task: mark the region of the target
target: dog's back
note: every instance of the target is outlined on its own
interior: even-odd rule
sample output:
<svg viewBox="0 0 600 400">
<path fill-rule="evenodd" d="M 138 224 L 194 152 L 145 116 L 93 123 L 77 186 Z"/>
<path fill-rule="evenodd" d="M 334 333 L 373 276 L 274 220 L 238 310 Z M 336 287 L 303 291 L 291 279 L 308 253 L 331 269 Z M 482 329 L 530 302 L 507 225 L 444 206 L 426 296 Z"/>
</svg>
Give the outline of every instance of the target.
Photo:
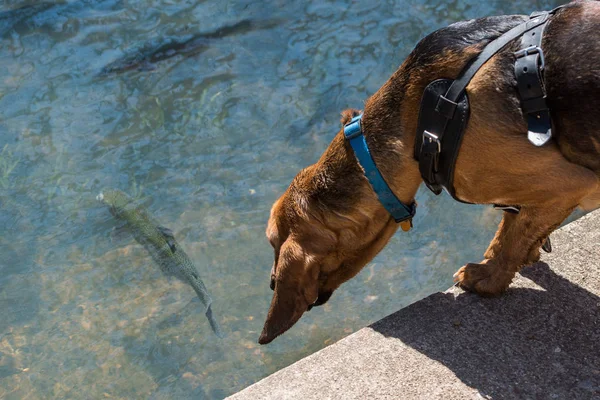
<svg viewBox="0 0 600 400">
<path fill-rule="evenodd" d="M 575 1 L 553 15 L 545 31 L 543 46 L 546 62 L 545 76 L 547 102 L 551 111 L 554 135 L 563 154 L 571 162 L 590 168 L 600 176 L 600 0 Z M 427 83 L 439 78 L 451 78 L 474 57 L 473 49 L 482 50 L 486 44 L 526 20 L 525 16 L 495 16 L 459 22 L 434 32 L 423 39 L 415 48 L 407 62 L 420 70 L 415 75 Z M 517 40 L 498 53 L 488 67 L 494 71 L 486 76 L 492 93 L 502 93 L 488 103 L 508 112 L 506 120 L 498 120 L 497 125 L 514 125 L 516 120 L 524 119 L 518 129 L 521 133 L 525 125 L 524 118 L 519 118 L 514 112 L 520 112 L 520 100 L 516 91 L 516 79 L 514 74 L 514 52 L 519 49 L 520 41 Z"/>
</svg>

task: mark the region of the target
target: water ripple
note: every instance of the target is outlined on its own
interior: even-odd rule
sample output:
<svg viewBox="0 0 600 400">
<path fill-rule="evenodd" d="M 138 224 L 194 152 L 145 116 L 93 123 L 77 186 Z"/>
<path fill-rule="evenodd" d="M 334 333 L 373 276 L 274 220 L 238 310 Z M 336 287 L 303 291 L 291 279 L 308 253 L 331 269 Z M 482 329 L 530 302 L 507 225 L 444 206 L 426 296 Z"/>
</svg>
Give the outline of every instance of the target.
<svg viewBox="0 0 600 400">
<path fill-rule="evenodd" d="M 317 160 L 339 128 L 339 112 L 346 107 L 358 107 L 385 82 L 422 36 L 453 21 L 486 15 L 548 9 L 559 1 L 393 0 L 383 2 L 309 1 L 113 0 L 24 1 L 6 0 L 0 8 L 0 138 L 0 222 L 6 234 L 0 236 L 0 304 L 5 314 L 0 326 L 0 397 L 26 398 L 222 398 L 373 321 L 451 283 L 451 274 L 460 264 L 480 257 L 500 216 L 487 208 L 464 206 L 422 190 L 418 194 L 419 209 L 411 235 L 396 235 L 387 248 L 358 276 L 339 290 L 328 304 L 304 317 L 291 331 L 266 348 L 255 344 L 270 300 L 268 276 L 273 256 L 263 233 L 271 204 L 300 169 Z M 104 186 L 117 187 L 142 200 L 162 224 L 171 229 L 197 267 L 214 299 L 213 308 L 228 336 L 224 341 L 216 340 L 186 285 L 165 279 L 144 251 L 127 237 L 119 237 L 113 217 L 94 200 L 97 193 Z M 202 50 L 191 52 L 151 58 L 153 51 L 168 43 L 184 42 L 203 35 Z M 138 52 L 153 65 L 97 76 L 104 66 Z M 276 22 L 230 34 L 218 30 L 246 20 Z"/>
</svg>

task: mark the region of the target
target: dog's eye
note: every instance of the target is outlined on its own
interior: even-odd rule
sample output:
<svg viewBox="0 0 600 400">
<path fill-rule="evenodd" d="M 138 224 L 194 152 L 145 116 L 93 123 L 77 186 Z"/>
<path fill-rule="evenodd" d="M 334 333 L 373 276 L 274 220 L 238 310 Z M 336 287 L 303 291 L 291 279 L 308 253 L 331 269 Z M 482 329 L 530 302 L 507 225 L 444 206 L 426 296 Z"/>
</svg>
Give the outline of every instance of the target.
<svg viewBox="0 0 600 400">
<path fill-rule="evenodd" d="M 275 288 L 275 279 L 273 278 L 271 278 L 270 282 L 270 286 L 271 290 L 273 290 L 274 292 Z"/>
</svg>

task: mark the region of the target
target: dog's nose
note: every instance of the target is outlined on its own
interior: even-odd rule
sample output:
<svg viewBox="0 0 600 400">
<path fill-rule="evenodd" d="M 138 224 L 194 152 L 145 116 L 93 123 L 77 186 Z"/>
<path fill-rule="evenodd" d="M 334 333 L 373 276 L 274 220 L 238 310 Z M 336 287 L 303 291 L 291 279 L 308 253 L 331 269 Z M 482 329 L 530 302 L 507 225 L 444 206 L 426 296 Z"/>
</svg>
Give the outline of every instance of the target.
<svg viewBox="0 0 600 400">
<path fill-rule="evenodd" d="M 273 290 L 274 292 L 275 288 L 275 279 L 272 277 L 271 276 L 270 285 L 271 290 Z"/>
</svg>

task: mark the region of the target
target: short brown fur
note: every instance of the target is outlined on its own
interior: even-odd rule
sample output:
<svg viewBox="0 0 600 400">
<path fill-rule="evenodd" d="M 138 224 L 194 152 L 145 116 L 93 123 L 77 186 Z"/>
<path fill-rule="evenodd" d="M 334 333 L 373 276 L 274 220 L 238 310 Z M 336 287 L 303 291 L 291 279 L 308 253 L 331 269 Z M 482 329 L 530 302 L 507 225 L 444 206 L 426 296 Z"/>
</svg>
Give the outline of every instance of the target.
<svg viewBox="0 0 600 400">
<path fill-rule="evenodd" d="M 484 204 L 508 204 L 521 206 L 521 214 L 505 214 L 482 262 L 466 264 L 455 275 L 455 281 L 465 289 L 487 296 L 502 294 L 520 268 L 539 259 L 539 249 L 551 232 L 578 206 L 590 209 L 600 206 L 600 86 L 600 29 L 600 2 L 578 1 L 556 14 L 548 25 L 543 45 L 547 55 L 546 83 L 553 120 L 555 141 L 539 149 L 529 143 L 512 72 L 514 45 L 508 46 L 482 67 L 467 88 L 471 109 L 471 115 L 457 161 L 454 184 L 458 198 L 470 202 Z M 317 163 L 300 172 L 272 209 L 266 233 L 275 250 L 275 260 L 271 274 L 274 296 L 259 343 L 267 343 L 291 327 L 312 304 L 322 305 L 340 285 L 357 274 L 387 243 L 398 227 L 379 202 L 340 131 Z M 431 35 L 421 42 L 393 76 L 366 102 L 363 118 L 363 130 L 372 155 L 382 174 L 400 200 L 411 203 L 422 181 L 413 153 L 421 95 L 427 84 L 438 78 L 456 77 L 469 60 L 481 51 L 487 42 L 522 21 L 523 16 L 476 20 L 472 26 L 484 39 L 464 46 L 455 45 L 452 26 Z M 579 47 L 590 60 L 588 66 L 567 53 Z M 347 109 L 342 115 L 342 126 L 359 112 Z M 584 101 L 578 108 L 571 107 L 574 102 Z"/>
</svg>

